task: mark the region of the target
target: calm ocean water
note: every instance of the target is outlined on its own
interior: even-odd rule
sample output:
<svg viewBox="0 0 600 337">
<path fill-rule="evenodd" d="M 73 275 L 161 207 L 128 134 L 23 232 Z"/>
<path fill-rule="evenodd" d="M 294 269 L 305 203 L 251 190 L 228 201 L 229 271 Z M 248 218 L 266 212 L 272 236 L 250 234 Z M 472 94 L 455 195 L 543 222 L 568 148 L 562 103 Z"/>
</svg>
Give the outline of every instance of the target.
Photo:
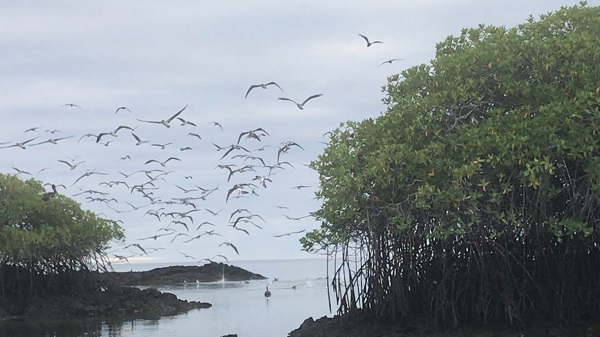
<svg viewBox="0 0 600 337">
<path fill-rule="evenodd" d="M 0 325 L 0 337 L 73 337 L 77 336 L 122 337 L 160 337 L 164 336 L 181 337 L 215 337 L 231 334 L 236 334 L 241 337 L 285 337 L 308 317 L 318 318 L 324 316 L 330 316 L 327 292 L 327 264 L 325 259 L 299 259 L 293 260 L 246 261 L 231 262 L 231 264 L 268 277 L 266 281 L 237 282 L 227 281 L 227 274 L 221 282 L 195 284 L 191 283 L 161 287 L 157 289 L 176 294 L 180 299 L 203 301 L 214 305 L 208 309 L 193 310 L 185 314 L 157 319 L 141 319 L 122 321 L 85 319 L 45 322 L 37 320 L 33 322 L 12 322 Z M 138 271 L 173 265 L 194 265 L 189 263 L 178 264 L 131 264 L 114 266 L 117 271 Z M 263 295 L 267 285 L 273 296 L 267 300 Z M 336 306 L 332 303 L 334 314 Z"/>
</svg>

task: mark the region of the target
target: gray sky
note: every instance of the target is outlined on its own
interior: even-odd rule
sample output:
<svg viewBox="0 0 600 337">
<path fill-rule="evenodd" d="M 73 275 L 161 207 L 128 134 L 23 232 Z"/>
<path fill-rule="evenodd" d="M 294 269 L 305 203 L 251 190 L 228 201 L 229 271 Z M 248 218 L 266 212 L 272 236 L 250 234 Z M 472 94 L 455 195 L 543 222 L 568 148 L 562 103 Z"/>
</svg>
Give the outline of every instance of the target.
<svg viewBox="0 0 600 337">
<path fill-rule="evenodd" d="M 0 47 L 3 55 L 0 64 L 0 142 L 21 142 L 39 136 L 27 145 L 65 136 L 73 138 L 32 146 L 0 149 L 0 173 L 16 173 L 14 167 L 31 173 L 43 182 L 67 185 L 58 191 L 77 200 L 85 208 L 123 222 L 128 244 L 138 243 L 147 248 L 162 248 L 142 258 L 152 262 L 194 262 L 183 253 L 200 260 L 222 254 L 233 260 L 300 258 L 315 256 L 301 251 L 300 234 L 278 237 L 273 235 L 317 228 L 319 224 L 311 218 L 291 221 L 319 208 L 314 194 L 318 186 L 317 174 L 305 166 L 319 155 L 324 146 L 323 134 L 345 121 L 378 116 L 384 109 L 381 89 L 388 76 L 433 58 L 436 43 L 467 28 L 483 23 L 509 27 L 578 1 L 467 0 L 429 1 L 261 1 L 46 1 L 17 1 L 0 3 Z M 305 149 L 294 147 L 280 157 L 294 166 L 274 169 L 265 189 L 255 180 L 257 196 L 232 194 L 226 203 L 227 191 L 236 183 L 251 182 L 256 175 L 267 176 L 270 171 L 257 160 L 231 157 L 245 152 L 237 149 L 224 158 L 212 143 L 225 147 L 236 143 L 241 132 L 263 127 L 270 134 L 258 140 L 241 138 L 240 144 L 270 165 L 277 164 L 277 153 L 283 142 L 294 141 Z M 165 202 L 178 198 L 203 196 L 199 191 L 184 192 L 180 189 L 219 188 L 203 200 L 192 200 L 198 210 L 183 220 L 190 232 L 167 215 L 157 219 L 146 211 L 177 212 L 193 210 L 189 204 L 153 204 L 139 192 L 129 193 L 131 186 L 149 180 L 142 172 L 125 178 L 120 174 L 149 169 L 172 171 L 156 182 L 151 196 Z M 241 207 L 265 219 L 252 218 L 259 228 L 250 223 L 237 225 L 250 235 L 231 226 L 229 215 Z M 101 141 L 114 141 L 106 147 L 83 135 L 110 132 L 120 125 L 136 128 L 134 133 L 147 143 L 138 145 L 128 129 L 119 130 L 116 137 L 104 136 Z M 255 172 L 235 173 L 227 183 L 228 170 L 215 168 L 218 164 L 256 165 Z M 156 121 L 169 118 L 187 104 L 187 108 L 178 116 L 198 126 L 184 125 L 173 119 L 170 128 L 136 119 Z M 136 247 L 113 246 L 111 254 L 130 256 L 130 262 L 141 258 Z M 109 193 L 104 197 L 117 199 L 107 203 L 85 199 L 101 195 L 73 195 L 89 189 Z M 299 109 L 291 102 L 276 99 L 285 96 L 299 102 L 313 94 L 324 94 Z M 254 89 L 244 98 L 250 84 L 277 82 L 284 92 L 273 86 Z M 175 229 L 174 234 L 153 240 L 138 240 L 165 232 L 159 228 Z M 359 33 L 384 42 L 367 48 Z M 182 242 L 211 229 L 222 235 L 205 235 L 188 243 Z M 151 159 L 162 161 L 172 156 L 182 160 L 171 160 L 164 166 L 145 162 Z M 73 170 L 57 160 L 71 161 L 85 161 Z M 126 180 L 130 188 L 121 185 L 108 187 L 99 183 Z M 72 187 L 73 182 L 88 170 L 104 173 L 83 178 Z M 393 58 L 407 59 L 376 67 L 381 63 Z M 238 248 L 238 254 L 221 242 L 230 242 Z M 215 217 L 204 209 L 223 210 Z M 149 144 L 173 143 L 163 149 Z M 122 110 L 114 112 L 123 105 L 132 111 Z M 202 140 L 187 134 L 198 133 Z M 62 106 L 71 103 L 81 108 Z M 224 131 L 213 124 L 219 121 Z M 23 133 L 34 126 L 40 129 Z M 297 185 L 311 186 L 296 190 Z"/>
</svg>

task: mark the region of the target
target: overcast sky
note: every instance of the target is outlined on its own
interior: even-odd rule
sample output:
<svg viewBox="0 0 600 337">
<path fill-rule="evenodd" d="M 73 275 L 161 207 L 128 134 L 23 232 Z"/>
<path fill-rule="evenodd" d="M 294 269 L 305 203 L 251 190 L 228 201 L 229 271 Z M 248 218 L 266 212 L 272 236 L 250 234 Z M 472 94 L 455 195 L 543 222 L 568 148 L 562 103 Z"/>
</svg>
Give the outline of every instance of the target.
<svg viewBox="0 0 600 337">
<path fill-rule="evenodd" d="M 323 134 L 345 121 L 379 116 L 384 110 L 382 89 L 387 77 L 409 67 L 428 62 L 434 57 L 435 43 L 481 23 L 511 27 L 524 22 L 531 15 L 536 17 L 579 1 L 466 0 L 380 1 L 254 1 L 17 1 L 0 3 L 0 93 L 0 143 L 9 146 L 38 136 L 23 149 L 16 146 L 0 149 L 0 173 L 17 174 L 16 168 L 30 173 L 18 174 L 21 179 L 35 177 L 44 183 L 65 184 L 58 192 L 74 198 L 82 207 L 123 223 L 127 238 L 125 245 L 114 245 L 110 252 L 139 262 L 139 248 L 123 246 L 137 242 L 148 250 L 159 249 L 142 258 L 152 262 L 191 262 L 221 254 L 232 260 L 305 258 L 317 257 L 301 251 L 300 234 L 278 237 L 274 235 L 318 228 L 319 224 L 310 217 L 298 220 L 320 207 L 314 194 L 318 187 L 317 174 L 305 166 L 319 155 L 324 146 Z M 226 150 L 218 151 L 214 144 L 224 147 L 237 143 L 241 132 L 262 128 L 269 134 L 258 139 L 242 137 L 239 144 L 249 151 L 235 150 L 220 160 Z M 150 180 L 144 173 L 121 175 L 154 168 L 169 172 L 145 187 L 155 202 L 130 188 Z M 260 156 L 267 165 L 275 165 L 283 142 L 295 142 L 305 149 L 294 146 L 280 154 L 280 161 L 292 164 L 268 171 L 258 159 L 232 158 L 236 155 Z M 229 219 L 233 211 L 243 208 L 256 216 L 233 227 Z M 236 184 L 254 182 L 256 195 L 233 191 L 226 203 L 227 191 Z M 105 134 L 97 144 L 95 137 L 80 137 L 113 131 L 119 126 L 131 127 L 144 144 L 137 145 L 130 129 L 120 129 L 115 137 Z M 184 125 L 175 118 L 168 127 L 138 120 L 165 121 L 187 105 L 179 117 L 196 125 Z M 234 170 L 252 164 L 255 171 L 234 173 L 228 183 L 228 171 L 215 166 L 232 164 Z M 300 102 L 314 94 L 323 95 L 308 102 L 301 111 L 294 103 L 277 99 L 284 97 Z M 191 211 L 193 219 L 145 214 Z M 255 88 L 244 98 L 250 85 L 275 81 L 280 87 Z M 368 47 L 359 34 L 384 42 Z M 254 176 L 270 176 L 265 189 Z M 192 241 L 184 242 L 212 229 L 221 236 L 206 234 Z M 61 137 L 72 137 L 52 143 L 30 145 Z M 186 197 L 207 199 L 188 200 L 195 205 L 176 202 Z M 72 170 L 58 159 L 74 164 L 85 161 Z M 105 174 L 85 176 L 73 183 L 89 170 Z M 217 190 L 205 196 L 198 187 Z M 242 211 L 232 217 L 231 221 L 250 214 Z M 396 58 L 406 59 L 379 66 L 382 62 Z M 175 158 L 163 165 L 149 160 L 163 161 L 170 157 Z M 139 240 L 161 234 L 168 234 L 158 239 Z M 240 255 L 222 242 L 233 243 Z M 79 193 L 92 190 L 108 194 L 99 194 Z M 102 197 L 111 201 L 89 200 Z M 163 148 L 151 144 L 170 144 Z"/>
</svg>

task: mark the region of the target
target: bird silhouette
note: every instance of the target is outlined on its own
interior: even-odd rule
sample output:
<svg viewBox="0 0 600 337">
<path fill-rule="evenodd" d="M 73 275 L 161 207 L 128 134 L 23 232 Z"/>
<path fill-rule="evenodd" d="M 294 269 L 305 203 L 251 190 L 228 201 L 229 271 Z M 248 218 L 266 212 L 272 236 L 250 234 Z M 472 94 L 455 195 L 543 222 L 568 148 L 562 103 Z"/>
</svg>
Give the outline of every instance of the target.
<svg viewBox="0 0 600 337">
<path fill-rule="evenodd" d="M 380 41 L 374 41 L 370 42 L 368 38 L 365 36 L 361 34 L 357 34 L 361 37 L 366 41 L 367 45 L 367 47 L 369 47 L 374 44 L 380 43 L 380 44 L 384 42 Z"/>
<path fill-rule="evenodd" d="M 78 105 L 70 103 L 68 103 L 61 106 L 64 107 L 71 107 L 76 108 L 74 107 L 81 109 Z"/>
<path fill-rule="evenodd" d="M 297 102 L 291 99 L 287 98 L 279 98 L 279 100 L 291 101 L 291 102 L 295 103 L 297 107 L 301 110 L 305 109 L 304 108 L 304 105 L 310 100 L 321 96 L 324 94 L 316 94 L 311 96 L 306 99 L 301 103 L 297 103 Z"/>
<path fill-rule="evenodd" d="M 141 122 L 142 122 L 158 124 L 161 124 L 168 128 L 170 128 L 170 122 L 174 119 L 180 114 L 187 108 L 187 104 L 186 106 L 169 118 L 165 120 L 156 121 L 144 120 L 136 119 Z"/>
<path fill-rule="evenodd" d="M 87 161 L 82 161 L 78 163 L 75 164 L 71 164 L 70 162 L 63 160 L 58 160 L 56 161 L 61 162 L 69 166 L 71 171 L 72 170 L 73 170 L 79 165 L 86 162 Z"/>
<path fill-rule="evenodd" d="M 400 60 L 404 60 L 406 59 L 397 58 L 393 58 L 395 59 L 391 59 L 383 62 L 376 67 L 379 67 L 387 63 L 390 64 L 395 61 Z"/>
<path fill-rule="evenodd" d="M 68 139 L 74 137 L 72 136 L 68 136 L 70 137 L 65 137 L 50 139 L 38 143 L 34 143 L 30 144 L 30 146 L 34 146 L 43 144 L 45 143 L 58 144 L 58 141 L 65 139 Z"/>
<path fill-rule="evenodd" d="M 118 126 L 115 130 L 111 132 L 107 132 L 99 133 L 96 138 L 96 143 L 99 143 L 102 137 L 106 135 L 111 135 L 109 136 L 117 137 L 117 132 L 122 129 L 128 129 L 132 131 L 134 131 L 134 129 L 128 126 Z"/>
<path fill-rule="evenodd" d="M 145 164 L 148 164 L 154 162 L 158 163 L 162 166 L 165 167 L 166 163 L 172 160 L 182 161 L 181 160 L 181 159 L 174 157 L 170 157 L 164 161 L 160 162 L 162 161 L 154 160 L 154 159 L 146 161 Z"/>
<path fill-rule="evenodd" d="M 47 201 L 54 197 L 58 194 L 56 186 L 57 185 L 51 184 L 52 191 L 50 192 L 45 193 L 42 195 L 42 199 L 45 201 Z"/>
<path fill-rule="evenodd" d="M 228 242 L 224 242 L 220 244 L 219 247 L 223 245 L 229 246 L 229 247 L 233 248 L 238 255 L 240 255 L 240 253 L 237 249 L 237 247 L 232 244 L 234 243 Z"/>
<path fill-rule="evenodd" d="M 40 137 L 38 135 L 37 137 L 29 139 L 23 142 L 18 142 L 14 144 L 8 146 L 0 147 L 1 148 L 19 147 L 22 149 L 26 149 L 25 145 L 30 142 Z"/>
<path fill-rule="evenodd" d="M 305 232 L 307 230 L 298 230 L 300 231 L 296 231 L 282 234 L 277 235 L 273 235 L 274 237 L 278 237 L 289 236 L 293 234 L 296 234 Z"/>
<path fill-rule="evenodd" d="M 275 85 L 276 86 L 282 91 L 284 90 L 275 82 L 272 81 L 268 83 L 251 85 L 247 91 L 245 97 L 246 99 L 248 95 L 254 88 L 258 88 L 259 87 L 263 89 L 267 89 L 267 86 L 271 85 Z"/>
<path fill-rule="evenodd" d="M 122 107 L 118 107 L 115 112 L 116 115 L 120 110 L 126 110 L 130 112 L 131 114 L 131 110 L 128 108 L 124 106 L 120 106 Z"/>
</svg>

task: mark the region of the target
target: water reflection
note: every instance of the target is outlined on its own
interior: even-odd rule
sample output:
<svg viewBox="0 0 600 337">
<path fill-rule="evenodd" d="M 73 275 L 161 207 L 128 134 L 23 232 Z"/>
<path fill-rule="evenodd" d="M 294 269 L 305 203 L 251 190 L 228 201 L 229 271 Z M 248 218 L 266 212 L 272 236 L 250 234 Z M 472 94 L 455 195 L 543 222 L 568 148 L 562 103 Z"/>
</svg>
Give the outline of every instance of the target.
<svg viewBox="0 0 600 337">
<path fill-rule="evenodd" d="M 218 281 L 216 282 L 208 282 L 188 283 L 184 283 L 180 285 L 171 285 L 161 286 L 161 291 L 164 290 L 168 292 L 174 291 L 189 290 L 206 290 L 229 289 L 241 288 L 248 285 L 246 282 L 240 281 Z"/>
<path fill-rule="evenodd" d="M 308 272 L 302 269 L 304 260 L 290 266 L 283 264 L 281 268 L 277 268 L 278 279 L 244 281 L 192 282 L 159 287 L 160 291 L 173 293 L 179 298 L 188 300 L 207 302 L 214 305 L 209 309 L 192 310 L 181 315 L 164 317 L 121 317 L 97 319 L 93 318 L 84 319 L 78 318 L 65 320 L 31 321 L 17 321 L 0 323 L 0 337 L 70 337 L 74 336 L 115 337 L 176 337 L 219 336 L 236 333 L 240 336 L 285 336 L 292 330 L 298 327 L 309 316 L 317 318 L 330 314 L 327 301 L 327 280 L 323 278 L 307 277 L 314 268 L 311 264 L 307 264 Z M 264 293 L 267 285 L 273 296 L 265 299 Z M 292 268 L 295 274 L 281 272 L 283 267 Z"/>
<path fill-rule="evenodd" d="M 144 332 L 156 332 L 148 335 L 157 335 L 156 333 L 159 329 L 159 318 L 145 319 L 135 319 L 122 317 L 120 318 L 77 318 L 73 319 L 31 320 L 17 320 L 0 322 L 0 336 L 23 337 L 65 337 L 96 336 L 119 337 L 123 335 L 123 332 L 133 331 Z"/>
<path fill-rule="evenodd" d="M 62 336 L 67 337 L 90 336 L 100 336 L 102 328 L 102 321 L 98 319 L 78 319 L 76 320 L 55 320 L 15 321 L 0 322 L 0 336 L 38 337 L 42 336 L 46 337 Z M 116 336 L 119 334 L 109 335 Z"/>
</svg>

